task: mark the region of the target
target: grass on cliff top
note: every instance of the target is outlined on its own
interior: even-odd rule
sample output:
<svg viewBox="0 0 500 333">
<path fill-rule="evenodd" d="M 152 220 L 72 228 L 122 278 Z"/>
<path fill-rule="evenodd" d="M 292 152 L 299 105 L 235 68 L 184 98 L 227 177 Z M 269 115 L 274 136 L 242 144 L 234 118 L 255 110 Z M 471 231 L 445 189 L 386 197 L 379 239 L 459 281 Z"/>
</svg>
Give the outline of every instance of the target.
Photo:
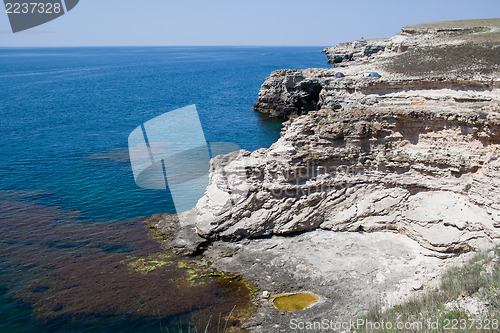
<svg viewBox="0 0 500 333">
<path fill-rule="evenodd" d="M 412 76 L 415 75 L 427 75 L 432 74 L 442 75 L 452 73 L 468 76 L 478 73 L 487 75 L 500 72 L 500 46 L 492 47 L 470 43 L 459 45 L 451 45 L 428 47 L 413 48 L 392 58 L 385 66 L 388 71 Z"/>
<path fill-rule="evenodd" d="M 358 330 L 358 332 L 478 332 L 491 332 L 500 330 L 500 265 L 499 261 L 500 255 L 500 246 L 494 250 L 494 255 L 483 252 L 479 253 L 464 266 L 450 269 L 443 276 L 439 288 L 431 290 L 422 295 L 385 311 L 376 308 L 369 312 L 363 319 L 369 322 L 391 322 L 395 328 L 398 323 L 423 323 L 422 327 L 408 325 L 405 329 L 386 329 L 370 329 Z M 465 299 L 470 296 L 488 304 L 486 312 L 479 315 L 473 315 L 456 305 L 450 305 L 454 301 L 461 298 Z M 428 326 L 428 323 L 438 323 L 438 330 Z M 486 271 L 489 265 L 491 271 Z"/>
<path fill-rule="evenodd" d="M 448 39 L 460 39 L 474 43 L 476 43 L 491 47 L 500 45 L 500 18 L 493 18 L 491 19 L 465 20 L 457 21 L 445 21 L 428 23 L 408 26 L 402 29 L 411 29 L 420 30 L 424 33 L 429 29 L 465 29 L 461 31 L 448 32 Z"/>
<path fill-rule="evenodd" d="M 442 39 L 444 43 L 439 46 L 432 46 L 414 47 L 403 53 L 395 56 L 386 63 L 385 69 L 391 72 L 412 76 L 444 75 L 452 74 L 469 77 L 475 74 L 490 75 L 500 72 L 500 18 L 489 19 L 450 21 L 435 22 L 409 26 L 402 29 L 412 29 L 421 30 L 423 34 L 429 29 L 450 29 L 455 28 L 466 29 L 461 31 L 449 31 L 435 36 L 436 40 Z M 457 40 L 458 43 L 449 43 Z"/>
<path fill-rule="evenodd" d="M 465 28 L 488 27 L 500 27 L 500 18 L 492 18 L 490 19 L 482 19 L 466 20 L 444 21 L 435 22 L 413 25 L 408 26 L 404 28 L 421 29 L 436 29 L 459 28 Z"/>
</svg>

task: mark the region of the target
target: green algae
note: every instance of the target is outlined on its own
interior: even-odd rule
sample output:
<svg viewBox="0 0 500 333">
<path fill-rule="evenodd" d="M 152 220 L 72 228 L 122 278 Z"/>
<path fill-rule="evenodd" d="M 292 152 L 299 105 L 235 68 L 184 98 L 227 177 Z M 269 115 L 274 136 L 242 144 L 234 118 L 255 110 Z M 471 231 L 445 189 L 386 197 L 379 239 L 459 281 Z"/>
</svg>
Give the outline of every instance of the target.
<svg viewBox="0 0 500 333">
<path fill-rule="evenodd" d="M 204 277 L 208 277 L 217 278 L 222 281 L 229 282 L 235 282 L 242 285 L 247 291 L 249 296 L 250 300 L 255 298 L 257 291 L 259 291 L 259 288 L 257 287 L 251 282 L 245 279 L 238 275 L 225 274 L 224 272 L 212 272 L 201 276 Z"/>
<path fill-rule="evenodd" d="M 207 266 L 201 266 L 194 262 L 184 261 L 179 261 L 176 266 L 183 271 L 184 277 L 177 280 L 179 284 L 185 285 L 187 287 L 195 287 L 199 286 L 204 285 L 210 281 L 203 278 L 209 275 L 206 272 Z"/>
<path fill-rule="evenodd" d="M 172 255 L 168 253 L 161 253 L 145 258 L 135 258 L 127 260 L 127 265 L 129 269 L 134 272 L 142 273 L 143 274 L 147 274 L 155 270 L 168 265 L 172 265 Z"/>
<path fill-rule="evenodd" d="M 307 308 L 316 303 L 320 298 L 316 295 L 311 293 L 305 292 L 300 293 L 288 294 L 280 294 L 274 297 L 273 304 L 278 311 L 298 311 L 303 310 Z"/>
<path fill-rule="evenodd" d="M 197 262 L 191 261 L 178 261 L 177 267 L 185 272 L 185 277 L 177 280 L 178 284 L 190 288 L 204 286 L 211 282 L 215 282 L 226 290 L 232 290 L 233 296 L 241 297 L 249 301 L 255 298 L 258 288 L 250 282 L 238 275 L 225 273 L 218 271 L 209 271 L 211 263 L 201 267 Z M 257 306 L 249 302 L 245 304 L 241 303 L 235 307 L 227 319 L 240 323 L 253 315 L 257 310 Z"/>
<path fill-rule="evenodd" d="M 227 318 L 230 322 L 234 322 L 237 327 L 244 321 L 251 317 L 257 311 L 257 306 L 250 301 L 256 297 L 258 288 L 250 282 L 238 275 L 216 271 L 210 268 L 211 263 L 201 264 L 199 258 L 185 257 L 174 255 L 173 253 L 167 252 L 168 253 L 155 254 L 145 258 L 130 258 L 125 261 L 128 268 L 129 272 L 143 275 L 147 275 L 155 271 L 159 274 L 165 271 L 172 272 L 178 272 L 171 276 L 169 280 L 180 290 L 203 290 L 207 288 L 232 291 L 230 296 L 240 300 L 235 304 L 233 309 Z"/>
<path fill-rule="evenodd" d="M 131 272 L 146 274 L 150 273 L 161 268 L 175 267 L 183 273 L 182 277 L 176 279 L 179 284 L 188 287 L 195 287 L 203 285 L 214 279 L 223 284 L 233 281 L 243 286 L 246 290 L 248 294 L 248 299 L 254 299 L 258 288 L 250 282 L 237 275 L 229 274 L 217 271 L 209 271 L 210 263 L 206 265 L 201 265 L 189 257 L 183 259 L 168 252 L 153 255 L 146 258 L 130 258 L 126 260 L 126 264 Z"/>
<path fill-rule="evenodd" d="M 248 290 L 250 294 L 250 299 L 254 299 L 256 295 L 256 294 L 259 290 L 259 288 L 249 281 L 246 280 L 240 277 L 239 276 L 240 281 Z"/>
<path fill-rule="evenodd" d="M 186 284 L 190 287 L 200 286 L 205 284 L 209 281 L 214 279 L 221 284 L 235 283 L 241 285 L 245 289 L 249 300 L 254 299 L 256 294 L 259 289 L 250 282 L 240 276 L 217 271 L 208 271 L 210 264 L 203 266 L 198 265 L 196 262 L 179 261 L 177 265 L 178 268 L 183 269 L 187 276 L 180 282 Z"/>
</svg>

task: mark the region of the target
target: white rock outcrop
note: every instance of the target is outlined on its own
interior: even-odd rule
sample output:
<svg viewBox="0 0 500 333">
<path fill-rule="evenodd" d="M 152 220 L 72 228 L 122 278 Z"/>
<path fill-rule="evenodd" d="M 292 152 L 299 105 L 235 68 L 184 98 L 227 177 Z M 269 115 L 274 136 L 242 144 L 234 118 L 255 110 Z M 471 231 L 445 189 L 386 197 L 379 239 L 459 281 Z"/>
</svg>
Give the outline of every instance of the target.
<svg viewBox="0 0 500 333">
<path fill-rule="evenodd" d="M 212 160 L 210 182 L 206 195 L 196 205 L 198 233 L 204 238 L 234 240 L 274 235 L 283 235 L 317 229 L 337 231 L 391 231 L 404 234 L 438 255 L 444 256 L 487 247 L 500 240 L 499 218 L 500 212 L 500 150 L 499 113 L 493 112 L 484 115 L 462 110 L 416 106 L 398 108 L 362 108 L 345 111 L 325 110 L 313 112 L 286 123 L 281 138 L 268 149 L 261 149 L 252 153 L 241 151 L 238 159 L 228 161 L 223 155 Z M 238 196 L 228 189 L 230 174 L 236 170 L 245 169 L 247 194 Z"/>
</svg>

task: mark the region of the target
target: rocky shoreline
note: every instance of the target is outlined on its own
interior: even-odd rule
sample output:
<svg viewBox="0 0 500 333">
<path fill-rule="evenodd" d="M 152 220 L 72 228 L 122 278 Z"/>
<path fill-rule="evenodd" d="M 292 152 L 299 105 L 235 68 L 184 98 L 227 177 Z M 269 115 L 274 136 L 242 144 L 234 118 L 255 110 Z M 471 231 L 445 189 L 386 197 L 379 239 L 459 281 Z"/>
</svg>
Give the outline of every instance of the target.
<svg viewBox="0 0 500 333">
<path fill-rule="evenodd" d="M 401 71 L 401 61 L 411 59 L 411 52 L 446 49 L 453 51 L 472 48 L 469 38 L 497 33 L 500 28 L 482 23 L 474 26 L 442 29 L 416 26 L 403 28 L 401 33 L 389 39 L 355 41 L 324 50 L 335 69 L 276 70 L 263 84 L 254 109 L 271 115 L 288 117 L 279 140 L 269 148 L 252 152 L 242 151 L 212 158 L 210 168 L 210 184 L 195 208 L 178 218 L 174 215 L 158 215 L 149 220 L 149 226 L 158 235 L 168 235 L 165 246 L 180 254 L 202 254 L 214 269 L 238 273 L 272 295 L 287 292 L 309 291 L 319 296 L 319 302 L 304 311 L 278 312 L 267 299 L 255 299 L 259 309 L 244 326 L 255 333 L 271 328 L 287 333 L 291 319 L 306 321 L 327 319 L 340 322 L 358 317 L 375 305 L 390 306 L 427 290 L 438 283 L 440 274 L 448 267 L 462 263 L 475 251 L 489 248 L 500 243 L 500 77 L 491 67 L 498 68 L 500 61 L 494 54 L 490 63 L 478 62 L 472 71 L 462 72 L 462 62 L 450 71 L 446 59 L 438 59 L 443 69 L 430 72 L 419 63 L 420 71 L 415 71 L 411 62 Z M 362 78 L 361 73 L 373 69 L 382 74 L 382 78 Z M 340 69 L 347 77 L 334 77 Z"/>
</svg>

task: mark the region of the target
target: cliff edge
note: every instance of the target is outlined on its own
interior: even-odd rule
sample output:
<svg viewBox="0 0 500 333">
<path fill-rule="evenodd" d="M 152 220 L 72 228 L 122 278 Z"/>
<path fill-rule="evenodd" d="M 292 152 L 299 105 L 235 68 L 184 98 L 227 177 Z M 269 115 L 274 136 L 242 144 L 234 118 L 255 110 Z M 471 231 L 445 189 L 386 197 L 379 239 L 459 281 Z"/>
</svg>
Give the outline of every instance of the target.
<svg viewBox="0 0 500 333">
<path fill-rule="evenodd" d="M 455 24 L 447 23 L 443 29 L 437 24 L 408 27 L 391 39 L 378 41 L 386 48 L 372 47 L 358 56 L 343 57 L 341 62 L 346 77 L 334 77 L 339 68 L 274 71 L 262 86 L 256 106 L 257 110 L 291 118 L 285 125 L 280 139 L 268 149 L 240 153 L 239 158 L 216 157 L 212 161 L 210 183 L 205 195 L 197 204 L 197 230 L 204 238 L 230 240 L 288 234 L 317 229 L 340 231 L 373 231 L 390 230 L 405 234 L 427 248 L 444 254 L 464 252 L 480 248 L 480 243 L 497 241 L 500 222 L 499 162 L 500 142 L 500 77 L 497 71 L 461 71 L 461 62 L 444 76 L 422 65 L 414 75 L 406 76 L 388 70 L 401 56 L 418 48 L 442 49 L 473 45 L 470 36 L 489 36 L 490 45 L 473 44 L 483 49 L 472 57 L 484 55 L 486 50 L 494 53 L 489 69 L 500 66 L 500 19 Z M 245 169 L 247 191 L 233 191 L 224 176 Z M 379 78 L 362 77 L 367 69 L 375 69 L 383 75 Z M 340 54 L 338 46 L 327 50 L 328 54 Z M 484 22 L 498 26 L 483 26 Z M 339 48 L 346 50 L 344 42 Z M 357 42 L 350 46 L 357 49 Z"/>
<path fill-rule="evenodd" d="M 364 313 L 374 304 L 391 305 L 419 293 L 437 283 L 440 274 L 446 267 L 462 262 L 469 252 L 489 248 L 500 242 L 500 19 L 433 23 L 403 28 L 401 33 L 389 39 L 361 40 L 325 49 L 328 59 L 335 67 L 329 69 L 281 70 L 273 72 L 264 82 L 254 109 L 271 115 L 288 117 L 279 140 L 269 148 L 252 152 L 242 151 L 212 158 L 210 170 L 210 185 L 192 213 L 192 224 L 204 244 L 205 256 L 219 269 L 239 272 L 262 288 L 273 293 L 308 290 L 320 295 L 320 303 L 306 310 L 279 315 L 268 301 L 256 301 L 261 306 L 247 326 L 258 332 L 264 323 L 277 323 L 292 319 L 351 318 Z M 377 71 L 381 78 L 362 77 L 365 71 Z M 335 77 L 336 72 L 342 72 L 345 77 Z M 161 220 L 155 227 L 162 229 Z"/>
<path fill-rule="evenodd" d="M 476 102 L 498 100 L 498 96 L 490 96 L 492 90 L 498 91 L 500 76 L 500 19 L 440 22 L 406 27 L 398 34 L 388 39 L 359 40 L 324 49 L 329 62 L 335 66 L 331 69 L 283 70 L 274 71 L 264 83 L 254 106 L 255 110 L 275 116 L 295 116 L 322 109 L 347 109 L 353 106 L 381 104 L 395 104 L 423 100 L 427 102 L 439 101 Z M 375 71 L 383 76 L 379 79 L 359 79 L 365 71 Z M 340 80 L 334 75 L 341 71 L 346 77 Z"/>
</svg>

